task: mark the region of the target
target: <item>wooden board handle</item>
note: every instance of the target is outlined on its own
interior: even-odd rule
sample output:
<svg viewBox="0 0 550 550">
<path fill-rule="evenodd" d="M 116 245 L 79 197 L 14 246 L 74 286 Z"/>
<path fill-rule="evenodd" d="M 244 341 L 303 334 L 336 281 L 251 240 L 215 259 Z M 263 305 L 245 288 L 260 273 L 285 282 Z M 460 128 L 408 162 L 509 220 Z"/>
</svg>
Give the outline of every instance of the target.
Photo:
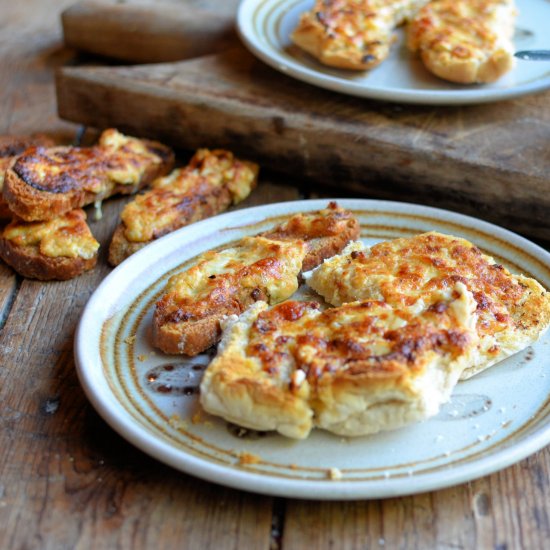
<svg viewBox="0 0 550 550">
<path fill-rule="evenodd" d="M 234 16 L 229 13 L 216 13 L 212 11 L 171 4 L 139 5 L 119 4 L 97 1 L 86 1 L 72 6 L 63 12 L 61 17 L 65 42 L 67 46 L 88 52 L 128 62 L 147 63 L 166 62 L 196 57 L 221 51 L 235 44 L 238 40 L 234 28 Z"/>
</svg>

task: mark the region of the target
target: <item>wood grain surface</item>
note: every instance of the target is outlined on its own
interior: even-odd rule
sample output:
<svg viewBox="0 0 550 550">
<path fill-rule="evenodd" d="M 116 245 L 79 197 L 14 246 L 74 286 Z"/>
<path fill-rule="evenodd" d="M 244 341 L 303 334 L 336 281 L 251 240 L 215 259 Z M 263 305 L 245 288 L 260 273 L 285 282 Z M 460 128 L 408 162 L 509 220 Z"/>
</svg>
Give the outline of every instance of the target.
<svg viewBox="0 0 550 550">
<path fill-rule="evenodd" d="M 129 67 L 64 68 L 57 77 L 58 110 L 63 118 L 90 125 L 118 126 L 132 132 L 152 134 L 180 147 L 195 148 L 206 142 L 225 147 L 238 147 L 239 151 L 253 156 L 265 166 L 286 171 L 292 177 L 306 177 L 329 188 L 342 189 L 365 196 L 405 201 L 421 201 L 431 205 L 452 208 L 490 220 L 538 238 L 550 240 L 550 91 L 512 101 L 461 107 L 404 106 L 364 100 L 330 92 L 299 82 L 269 68 L 241 47 L 226 53 L 176 63 Z"/>
<path fill-rule="evenodd" d="M 170 61 L 191 58 L 214 52 L 224 51 L 238 42 L 234 24 L 234 14 L 237 2 L 225 1 L 222 5 L 222 9 L 218 6 L 207 9 L 190 6 L 184 9 L 178 4 L 157 3 L 153 4 L 132 4 L 104 1 L 87 1 L 75 4 L 62 13 L 63 36 L 65 44 L 83 51 L 125 61 L 146 63 Z"/>
<path fill-rule="evenodd" d="M 342 503 L 280 499 L 229 489 L 193 478 L 153 460 L 124 441 L 104 423 L 89 404 L 77 380 L 72 352 L 74 330 L 86 300 L 110 270 L 106 262 L 106 246 L 125 200 L 115 199 L 105 202 L 103 219 L 90 224 L 102 247 L 98 268 L 72 281 L 44 283 L 22 279 L 4 265 L 0 267 L 0 548 L 8 550 L 35 549 L 221 549 L 300 550 L 323 549 L 363 550 L 367 548 L 408 549 L 542 549 L 550 547 L 550 454 L 548 448 L 497 474 L 450 489 L 403 498 Z M 81 127 L 60 121 L 55 114 L 53 71 L 58 67 L 79 61 L 71 50 L 62 48 L 59 13 L 72 4 L 72 0 L 3 2 L 0 32 L 0 99 L 0 129 L 3 133 L 46 132 L 65 143 L 93 140 Z M 317 184 L 297 178 L 272 174 L 264 169 L 259 188 L 243 206 L 324 195 Z"/>
</svg>

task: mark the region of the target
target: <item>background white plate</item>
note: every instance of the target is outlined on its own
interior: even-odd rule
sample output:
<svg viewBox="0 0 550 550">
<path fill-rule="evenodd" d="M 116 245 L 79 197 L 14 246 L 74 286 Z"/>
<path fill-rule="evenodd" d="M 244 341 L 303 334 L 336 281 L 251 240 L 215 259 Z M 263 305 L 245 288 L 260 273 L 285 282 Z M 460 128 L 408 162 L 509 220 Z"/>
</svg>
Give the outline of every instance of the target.
<svg viewBox="0 0 550 550">
<path fill-rule="evenodd" d="M 164 355 L 150 346 L 150 323 L 154 305 L 169 275 L 181 269 L 199 253 L 266 229 L 297 212 L 325 208 L 327 199 L 283 203 L 236 211 L 194 224 L 163 238 L 127 259 L 104 280 L 85 307 L 76 335 L 75 354 L 79 378 L 91 402 L 110 425 L 134 445 L 169 465 L 202 478 L 241 489 L 276 495 L 321 499 L 371 498 L 410 494 L 445 487 L 491 473 L 531 454 L 550 442 L 550 372 L 549 335 L 545 335 L 537 344 L 456 387 L 451 402 L 443 407 L 441 414 L 421 424 L 372 436 L 346 439 L 316 430 L 306 441 L 293 441 L 277 435 L 249 432 L 238 438 L 239 430 L 200 411 L 196 390 L 203 370 L 211 355 L 205 354 L 192 359 Z M 531 275 L 550 288 L 550 254 L 511 232 L 478 220 L 441 210 L 407 204 L 356 199 L 337 201 L 343 206 L 353 210 L 362 224 L 362 238 L 366 243 L 433 230 L 460 235 L 472 241 L 514 271 Z M 329 469 L 338 468 L 342 473 L 342 480 L 329 480 Z"/>
<path fill-rule="evenodd" d="M 247 47 L 259 58 L 279 71 L 311 84 L 346 94 L 389 101 L 430 104 L 457 104 L 480 103 L 512 98 L 550 88 L 550 62 L 518 60 L 515 68 L 493 84 L 464 86 L 446 82 L 430 74 L 423 66 L 420 60 L 405 47 L 402 28 L 397 31 L 398 41 L 393 46 L 389 57 L 372 71 L 360 72 L 334 69 L 323 65 L 291 43 L 290 36 L 297 24 L 300 14 L 313 6 L 313 0 L 242 0 L 238 14 L 237 23 L 240 36 Z M 519 15 L 517 19 L 515 41 L 516 51 L 528 49 L 550 49 L 550 3 L 546 0 L 518 0 Z"/>
</svg>

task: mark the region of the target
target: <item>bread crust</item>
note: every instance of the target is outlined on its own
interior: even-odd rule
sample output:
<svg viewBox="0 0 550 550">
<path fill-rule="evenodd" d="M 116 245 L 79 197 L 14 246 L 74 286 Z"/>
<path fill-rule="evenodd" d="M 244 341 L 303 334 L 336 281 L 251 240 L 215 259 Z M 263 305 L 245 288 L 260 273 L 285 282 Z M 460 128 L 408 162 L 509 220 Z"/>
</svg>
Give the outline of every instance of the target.
<svg viewBox="0 0 550 550">
<path fill-rule="evenodd" d="M 513 0 L 441 0 L 424 6 L 408 27 L 408 45 L 411 50 L 418 51 L 423 63 L 429 71 L 439 77 L 452 82 L 463 84 L 488 83 L 493 82 L 514 67 L 513 46 L 514 21 L 516 13 Z"/>
<path fill-rule="evenodd" d="M 24 277 L 45 281 L 54 280 L 69 280 L 93 268 L 97 262 L 97 249 L 100 245 L 93 238 L 85 221 L 86 215 L 83 210 L 78 209 L 68 213 L 65 217 L 67 224 L 55 237 L 59 240 L 57 246 L 61 245 L 63 239 L 67 237 L 73 241 L 77 239 L 93 239 L 97 246 L 94 253 L 82 255 L 59 255 L 53 256 L 44 254 L 40 247 L 42 239 L 37 242 L 33 241 L 28 244 L 19 244 L 16 239 L 9 237 L 10 232 L 17 231 L 25 231 L 27 227 L 32 226 L 34 230 L 43 228 L 46 234 L 57 231 L 52 222 L 29 223 L 15 219 L 4 229 L 0 238 L 0 257 L 17 272 Z M 23 241 L 25 237 L 23 232 Z"/>
<path fill-rule="evenodd" d="M 172 168 L 174 160 L 173 152 L 167 147 L 157 142 L 126 137 L 113 130 L 106 130 L 101 136 L 99 145 L 89 148 L 65 147 L 41 148 L 31 148 L 21 155 L 6 173 L 3 192 L 4 197 L 10 208 L 17 216 L 26 221 L 36 221 L 53 219 L 75 208 L 81 207 L 109 197 L 115 194 L 130 194 L 151 182 L 155 178 L 165 174 Z M 139 167 L 139 175 L 130 183 L 117 181 L 121 174 L 113 175 L 116 169 L 122 172 L 126 169 L 132 177 L 130 170 L 135 170 Z M 110 146 L 109 139 L 114 135 L 119 137 L 120 145 Z M 141 153 L 132 149 L 141 147 Z"/>
<path fill-rule="evenodd" d="M 124 226 L 120 223 L 115 230 L 112 237 L 109 249 L 108 262 L 113 266 L 117 266 L 128 257 L 141 249 L 151 242 L 130 242 L 126 237 L 124 233 Z"/>
<path fill-rule="evenodd" d="M 360 234 L 360 224 L 351 212 L 339 207 L 336 202 L 330 202 L 325 209 L 318 212 L 305 214 L 300 213 L 293 216 L 285 223 L 271 230 L 260 234 L 266 238 L 285 241 L 302 240 L 306 243 L 306 255 L 303 261 L 302 272 L 308 271 L 319 265 L 323 260 L 340 252 L 349 242 L 357 239 Z"/>
<path fill-rule="evenodd" d="M 289 297 L 298 288 L 298 278 L 305 265 L 310 269 L 330 255 L 341 250 L 347 242 L 359 234 L 359 224 L 350 212 L 341 208 L 335 203 L 330 203 L 326 209 L 306 214 L 297 214 L 281 225 L 256 237 L 246 237 L 236 247 L 216 253 L 208 252 L 200 258 L 197 264 L 185 272 L 172 278 L 162 298 L 157 302 L 153 323 L 153 343 L 166 353 L 196 355 L 217 342 L 221 334 L 220 321 L 227 316 L 241 313 L 254 302 L 263 300 L 274 304 Z M 254 261 L 235 260 L 230 271 L 216 271 L 218 259 L 231 260 L 234 254 L 235 258 L 250 256 Z M 189 288 L 200 288 L 203 295 L 189 295 Z M 280 285 L 284 280 L 284 289 L 275 292 L 272 285 Z M 175 287 L 179 287 L 184 290 L 179 293 Z"/>
<path fill-rule="evenodd" d="M 263 300 L 281 301 L 291 295 L 298 288 L 298 276 L 306 250 L 303 242 L 281 242 L 259 237 L 246 237 L 234 246 L 219 252 L 210 251 L 202 255 L 193 267 L 171 278 L 163 295 L 156 305 L 153 321 L 153 341 L 155 346 L 167 353 L 193 356 L 209 348 L 217 342 L 221 334 L 220 321 L 230 315 L 239 314 L 256 301 Z"/>
<path fill-rule="evenodd" d="M 237 159 L 229 151 L 200 149 L 193 157 L 187 167 L 176 170 L 167 177 L 155 180 L 152 185 L 152 189 L 139 196 L 126 206 L 121 215 L 122 221 L 115 231 L 109 249 L 109 263 L 117 265 L 132 254 L 156 239 L 186 225 L 219 213 L 244 199 L 256 185 L 259 169 L 258 165 Z"/>
<path fill-rule="evenodd" d="M 13 135 L 8 135 L 0 136 L 0 223 L 9 221 L 13 215 L 7 203 L 3 197 L 2 192 L 6 172 L 13 164 L 18 156 L 31 147 L 41 146 L 44 147 L 54 147 L 54 141 L 46 135 L 40 134 L 34 134 L 29 136 Z"/>
<path fill-rule="evenodd" d="M 267 304 L 256 304 L 238 319 L 229 322 L 216 357 L 208 367 L 201 383 L 201 405 L 209 412 L 246 427 L 262 430 L 275 430 L 288 437 L 305 438 L 314 425 L 340 435 L 357 436 L 400 427 L 433 416 L 449 396 L 476 343 L 472 320 L 476 301 L 459 282 L 451 295 L 437 297 L 449 307 L 436 309 L 428 301 L 421 312 L 413 308 L 394 308 L 383 302 L 358 302 L 321 311 L 315 302 L 286 301 L 266 311 Z"/>
<path fill-rule="evenodd" d="M 14 245 L 9 241 L 0 238 L 0 257 L 17 272 L 24 277 L 43 281 L 58 280 L 62 281 L 74 278 L 94 268 L 97 262 L 97 255 L 90 259 L 78 258 L 48 258 L 39 254 L 34 250 L 24 250 Z"/>
</svg>

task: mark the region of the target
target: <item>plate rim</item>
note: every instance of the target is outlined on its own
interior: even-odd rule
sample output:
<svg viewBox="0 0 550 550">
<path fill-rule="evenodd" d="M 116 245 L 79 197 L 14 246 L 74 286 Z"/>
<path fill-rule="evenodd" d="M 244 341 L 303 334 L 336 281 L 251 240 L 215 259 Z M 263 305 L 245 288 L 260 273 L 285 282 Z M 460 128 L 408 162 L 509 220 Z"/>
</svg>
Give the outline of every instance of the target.
<svg viewBox="0 0 550 550">
<path fill-rule="evenodd" d="M 509 466 L 541 449 L 550 442 L 550 420 L 522 438 L 521 442 L 492 452 L 471 462 L 453 467 L 451 462 L 442 481 L 440 471 L 409 477 L 405 483 L 402 478 L 363 481 L 341 480 L 282 479 L 275 474 L 260 474 L 241 468 L 234 468 L 192 455 L 149 431 L 145 425 L 135 422 L 110 389 L 111 396 L 102 395 L 102 383 L 108 386 L 101 361 L 91 363 L 85 357 L 90 344 L 87 329 L 90 317 L 97 316 L 97 306 L 112 283 L 153 251 L 157 251 L 157 257 L 172 241 L 175 245 L 192 227 L 195 232 L 211 224 L 214 218 L 220 227 L 227 220 L 232 220 L 246 211 L 257 221 L 279 215 L 324 208 L 329 201 L 335 201 L 345 208 L 366 210 L 406 212 L 421 216 L 428 216 L 469 227 L 473 221 L 474 228 L 510 241 L 542 259 L 542 263 L 550 269 L 550 253 L 535 243 L 507 229 L 474 217 L 444 209 L 411 203 L 365 199 L 326 198 L 279 202 L 228 212 L 187 226 L 159 239 L 130 257 L 108 274 L 93 292 L 83 310 L 75 332 L 74 355 L 78 378 L 88 399 L 99 414 L 119 435 L 150 456 L 182 472 L 233 488 L 274 496 L 323 500 L 342 500 L 369 499 L 402 496 L 449 487 L 493 473 Z M 112 399 L 118 404 L 119 410 L 113 410 L 109 403 Z M 216 226 L 211 232 L 220 231 Z"/>
<path fill-rule="evenodd" d="M 253 55 L 282 74 L 321 88 L 356 97 L 399 103 L 405 103 L 421 105 L 473 105 L 514 99 L 519 97 L 544 91 L 550 88 L 550 70 L 546 75 L 532 82 L 504 89 L 490 90 L 486 88 L 480 88 L 464 90 L 422 90 L 418 91 L 398 89 L 389 93 L 383 89 L 372 88 L 323 73 L 303 65 L 297 61 L 284 58 L 276 52 L 274 56 L 268 51 L 260 46 L 248 13 L 252 7 L 265 2 L 278 2 L 282 0 L 242 0 L 237 13 L 237 32 L 242 42 Z M 303 0 L 290 0 L 298 3 Z"/>
</svg>

